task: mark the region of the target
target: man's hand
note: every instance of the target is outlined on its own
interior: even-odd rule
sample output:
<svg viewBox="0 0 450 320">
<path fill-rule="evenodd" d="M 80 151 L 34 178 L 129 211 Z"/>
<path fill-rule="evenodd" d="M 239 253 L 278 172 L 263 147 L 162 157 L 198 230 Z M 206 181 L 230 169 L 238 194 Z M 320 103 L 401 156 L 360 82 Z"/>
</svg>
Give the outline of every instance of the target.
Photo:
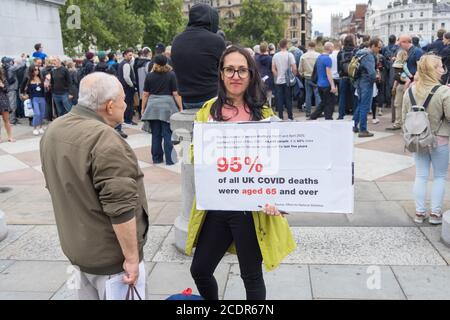
<svg viewBox="0 0 450 320">
<path fill-rule="evenodd" d="M 137 283 L 139 275 L 139 261 L 135 262 L 129 262 L 125 261 L 123 265 L 123 268 L 125 272 L 125 274 L 123 277 L 123 282 L 129 285 L 134 285 Z"/>
<path fill-rule="evenodd" d="M 335 86 L 334 85 L 331 89 L 331 93 L 335 94 L 337 91 L 337 87 Z"/>
</svg>

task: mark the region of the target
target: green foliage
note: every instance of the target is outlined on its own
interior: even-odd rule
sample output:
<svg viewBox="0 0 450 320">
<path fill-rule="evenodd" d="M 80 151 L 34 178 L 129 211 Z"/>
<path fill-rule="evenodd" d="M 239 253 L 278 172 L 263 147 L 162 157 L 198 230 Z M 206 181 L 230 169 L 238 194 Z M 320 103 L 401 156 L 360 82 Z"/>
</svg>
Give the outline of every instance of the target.
<svg viewBox="0 0 450 320">
<path fill-rule="evenodd" d="M 68 0 L 65 6 L 60 8 L 60 15 L 64 47 L 67 55 L 74 55 L 77 51 L 86 52 L 92 44 L 102 50 L 123 50 L 128 47 L 133 47 L 144 44 L 153 48 L 159 42 L 169 44 L 177 33 L 181 31 L 185 23 L 182 13 L 182 0 L 114 0 L 110 1 L 100 0 Z M 68 8 L 73 5 L 79 6 L 81 15 L 81 27 L 75 29 L 67 26 L 67 22 L 73 20 L 73 12 L 68 12 Z"/>
<path fill-rule="evenodd" d="M 243 45 L 248 46 L 252 46 L 261 42 L 264 41 L 276 43 L 284 37 L 285 33 L 287 15 L 284 10 L 284 5 L 282 1 L 278 0 L 244 0 L 242 5 L 241 14 L 237 19 L 235 24 L 227 34 L 232 41 L 241 43 Z"/>
</svg>

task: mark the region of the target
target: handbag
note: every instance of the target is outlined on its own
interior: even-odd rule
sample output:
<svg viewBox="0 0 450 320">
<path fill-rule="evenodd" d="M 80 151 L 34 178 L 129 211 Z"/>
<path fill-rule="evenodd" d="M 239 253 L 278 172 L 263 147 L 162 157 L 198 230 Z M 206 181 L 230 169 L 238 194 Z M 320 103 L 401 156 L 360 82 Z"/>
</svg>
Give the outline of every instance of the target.
<svg viewBox="0 0 450 320">
<path fill-rule="evenodd" d="M 33 118 L 34 116 L 34 112 L 32 103 L 30 99 L 28 99 L 24 101 L 24 111 L 25 117 L 29 118 Z"/>
<path fill-rule="evenodd" d="M 288 67 L 285 74 L 286 82 L 287 87 L 293 87 L 297 84 L 296 77 L 292 71 L 292 70 L 289 63 L 290 54 L 288 51 L 288 56 L 287 63 Z"/>
<path fill-rule="evenodd" d="M 125 300 L 142 300 L 142 299 L 138 291 L 134 285 L 129 285 Z M 135 296 L 136 293 L 136 298 Z"/>
<path fill-rule="evenodd" d="M 25 93 L 26 94 L 20 94 L 19 97 L 22 102 L 23 102 L 30 99 L 29 95 Z"/>
</svg>

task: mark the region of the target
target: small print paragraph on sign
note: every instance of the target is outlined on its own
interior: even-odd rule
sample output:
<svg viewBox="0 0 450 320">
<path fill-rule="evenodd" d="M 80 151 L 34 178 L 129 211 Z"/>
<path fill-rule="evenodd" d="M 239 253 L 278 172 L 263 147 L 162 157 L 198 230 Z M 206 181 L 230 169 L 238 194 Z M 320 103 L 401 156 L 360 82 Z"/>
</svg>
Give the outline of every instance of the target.
<svg viewBox="0 0 450 320">
<path fill-rule="evenodd" d="M 353 170 L 353 141 L 352 124 L 348 122 L 256 122 L 234 123 L 212 123 L 194 123 L 194 150 L 195 186 L 198 210 L 214 210 L 255 211 L 267 203 L 275 205 L 281 210 L 294 213 L 303 212 L 353 213 L 354 201 Z"/>
</svg>

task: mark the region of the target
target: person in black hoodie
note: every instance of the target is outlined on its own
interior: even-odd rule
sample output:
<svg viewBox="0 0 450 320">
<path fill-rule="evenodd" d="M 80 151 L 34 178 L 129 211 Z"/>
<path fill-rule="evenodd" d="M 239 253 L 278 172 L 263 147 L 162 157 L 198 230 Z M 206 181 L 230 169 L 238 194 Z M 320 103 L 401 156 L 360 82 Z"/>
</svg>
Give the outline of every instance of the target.
<svg viewBox="0 0 450 320">
<path fill-rule="evenodd" d="M 226 49 L 224 39 L 217 33 L 219 25 L 219 16 L 217 11 L 207 4 L 196 4 L 189 10 L 189 22 L 186 29 L 180 34 L 176 36 L 172 44 L 172 61 L 179 88 L 179 92 L 182 97 L 184 109 L 190 109 L 201 108 L 205 102 L 217 96 L 219 71 L 218 68 L 220 59 L 222 54 Z"/>
</svg>

